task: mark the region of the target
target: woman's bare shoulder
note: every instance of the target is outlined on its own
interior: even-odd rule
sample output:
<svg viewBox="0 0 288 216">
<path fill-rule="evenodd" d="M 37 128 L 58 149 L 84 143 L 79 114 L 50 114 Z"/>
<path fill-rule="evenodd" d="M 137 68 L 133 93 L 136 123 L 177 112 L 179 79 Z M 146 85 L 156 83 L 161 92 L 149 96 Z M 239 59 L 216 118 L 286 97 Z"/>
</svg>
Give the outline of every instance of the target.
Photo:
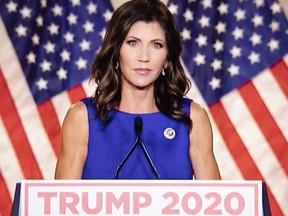
<svg viewBox="0 0 288 216">
<path fill-rule="evenodd" d="M 70 107 L 67 112 L 62 125 L 62 138 L 63 136 L 64 140 L 68 140 L 70 141 L 71 137 L 74 137 L 75 140 L 75 136 L 83 136 L 84 141 L 87 137 L 88 129 L 88 125 L 87 110 L 85 104 L 82 102 L 77 102 Z"/>
<path fill-rule="evenodd" d="M 85 120 L 86 116 L 87 116 L 87 112 L 85 104 L 83 102 L 79 101 L 71 106 L 68 110 L 66 115 L 65 120 L 77 121 L 81 120 L 81 121 Z"/>
<path fill-rule="evenodd" d="M 191 103 L 190 110 L 190 117 L 193 123 L 193 121 L 195 121 L 199 122 L 200 121 L 207 121 L 208 119 L 208 115 L 206 109 L 198 103 L 194 101 Z"/>
</svg>

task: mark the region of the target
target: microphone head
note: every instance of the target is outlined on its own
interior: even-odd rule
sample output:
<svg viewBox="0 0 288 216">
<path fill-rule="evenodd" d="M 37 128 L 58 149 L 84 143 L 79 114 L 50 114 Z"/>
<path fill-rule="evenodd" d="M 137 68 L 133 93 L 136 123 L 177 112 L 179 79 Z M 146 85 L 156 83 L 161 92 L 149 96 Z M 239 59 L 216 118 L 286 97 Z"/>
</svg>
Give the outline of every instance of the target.
<svg viewBox="0 0 288 216">
<path fill-rule="evenodd" d="M 142 130 L 143 121 L 141 117 L 136 117 L 134 120 L 134 129 L 136 134 L 139 135 L 141 135 L 139 134 L 143 131 Z"/>
</svg>

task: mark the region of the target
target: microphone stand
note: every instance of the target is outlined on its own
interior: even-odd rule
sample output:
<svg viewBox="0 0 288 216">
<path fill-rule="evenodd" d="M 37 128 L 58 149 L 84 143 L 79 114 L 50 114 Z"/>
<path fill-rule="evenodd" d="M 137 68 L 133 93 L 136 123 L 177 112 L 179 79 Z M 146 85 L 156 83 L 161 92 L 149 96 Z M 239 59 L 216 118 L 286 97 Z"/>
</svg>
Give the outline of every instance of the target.
<svg viewBox="0 0 288 216">
<path fill-rule="evenodd" d="M 142 149 L 144 152 L 147 159 L 149 163 L 151 168 L 152 168 L 152 170 L 155 175 L 157 179 L 160 179 L 160 176 L 156 169 L 156 168 L 151 159 L 143 143 L 141 141 L 140 144 L 142 148 Z"/>
<path fill-rule="evenodd" d="M 139 142 L 139 136 L 138 138 L 137 136 L 136 141 L 130 149 L 129 151 L 119 165 L 115 171 L 114 178 L 117 179 L 118 179 L 119 173 L 119 172 L 122 168 L 125 163 L 130 156 L 133 151 Z"/>
<path fill-rule="evenodd" d="M 142 131 L 142 126 L 143 122 L 141 117 L 136 117 L 134 121 L 134 128 L 136 135 L 136 140 L 135 142 L 123 159 L 115 171 L 114 178 L 117 179 L 119 178 L 119 173 L 123 166 L 134 150 L 137 145 L 140 145 L 142 150 L 144 151 L 145 156 L 148 161 L 151 168 L 157 179 L 160 179 L 160 176 L 156 169 L 156 168 L 151 159 L 144 145 L 141 141 L 140 138 L 140 134 Z"/>
</svg>

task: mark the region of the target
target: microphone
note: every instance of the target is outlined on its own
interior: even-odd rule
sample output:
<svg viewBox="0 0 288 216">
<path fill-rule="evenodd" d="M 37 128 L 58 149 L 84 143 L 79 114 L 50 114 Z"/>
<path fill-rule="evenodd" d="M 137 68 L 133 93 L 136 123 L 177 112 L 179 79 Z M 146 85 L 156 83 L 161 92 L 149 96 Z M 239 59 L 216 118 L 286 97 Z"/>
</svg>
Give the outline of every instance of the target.
<svg viewBox="0 0 288 216">
<path fill-rule="evenodd" d="M 136 140 L 135 142 L 123 159 L 117 168 L 115 172 L 114 177 L 116 179 L 118 179 L 119 175 L 119 173 L 127 160 L 130 156 L 134 150 L 137 145 L 140 144 L 142 150 L 143 150 L 147 160 L 148 160 L 150 166 L 157 179 L 160 179 L 160 176 L 156 169 L 143 143 L 141 142 L 140 137 L 142 130 L 143 121 L 141 117 L 136 117 L 134 120 L 134 129 L 136 136 Z"/>
<path fill-rule="evenodd" d="M 134 120 L 134 130 L 136 134 L 136 137 L 139 138 L 142 131 L 142 129 L 143 121 L 141 117 L 136 117 Z"/>
</svg>

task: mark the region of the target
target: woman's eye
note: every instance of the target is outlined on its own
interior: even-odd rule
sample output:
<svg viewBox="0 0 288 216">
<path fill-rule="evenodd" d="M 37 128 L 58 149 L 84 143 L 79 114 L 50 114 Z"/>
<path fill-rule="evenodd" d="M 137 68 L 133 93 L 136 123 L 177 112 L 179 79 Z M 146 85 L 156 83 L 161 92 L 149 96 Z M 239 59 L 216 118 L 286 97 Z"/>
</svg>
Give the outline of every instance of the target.
<svg viewBox="0 0 288 216">
<path fill-rule="evenodd" d="M 152 45 L 156 48 L 162 48 L 163 46 L 163 44 L 159 43 L 155 43 Z"/>
<path fill-rule="evenodd" d="M 127 41 L 127 44 L 131 46 L 136 46 L 137 44 L 138 43 L 134 40 L 131 40 Z"/>
</svg>

